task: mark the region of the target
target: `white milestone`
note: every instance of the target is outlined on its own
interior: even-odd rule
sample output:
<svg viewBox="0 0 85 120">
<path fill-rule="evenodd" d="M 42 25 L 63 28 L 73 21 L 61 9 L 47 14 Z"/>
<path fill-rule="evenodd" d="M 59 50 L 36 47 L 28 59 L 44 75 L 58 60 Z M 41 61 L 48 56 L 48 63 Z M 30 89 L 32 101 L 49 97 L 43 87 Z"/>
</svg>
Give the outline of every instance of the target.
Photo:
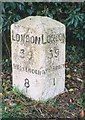
<svg viewBox="0 0 85 120">
<path fill-rule="evenodd" d="M 23 92 L 23 94 L 32 99 L 37 100 L 46 100 L 50 98 L 52 98 L 64 92 L 65 86 L 65 46 L 66 32 L 65 25 L 60 22 L 55 20 L 48 17 L 36 16 L 29 16 L 31 17 L 27 17 L 11 25 L 11 29 L 12 57 L 12 61 L 13 81 L 13 86 L 17 87 L 19 89 Z"/>
</svg>

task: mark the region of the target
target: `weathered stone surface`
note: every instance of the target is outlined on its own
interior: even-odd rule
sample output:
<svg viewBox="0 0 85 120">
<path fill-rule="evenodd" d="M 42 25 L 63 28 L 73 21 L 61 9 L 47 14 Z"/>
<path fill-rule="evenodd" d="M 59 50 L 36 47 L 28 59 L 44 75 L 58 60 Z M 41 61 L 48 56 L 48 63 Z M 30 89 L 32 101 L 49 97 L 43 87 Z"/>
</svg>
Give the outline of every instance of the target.
<svg viewBox="0 0 85 120">
<path fill-rule="evenodd" d="M 45 100 L 49 98 L 52 98 L 57 95 L 63 92 L 64 92 L 65 84 L 65 25 L 57 21 L 47 17 L 36 16 L 32 16 L 21 20 L 11 25 L 11 32 L 12 52 L 12 60 L 13 80 L 13 86 L 17 86 L 20 90 L 22 90 L 25 95 L 32 98 L 32 99 L 39 100 Z"/>
</svg>

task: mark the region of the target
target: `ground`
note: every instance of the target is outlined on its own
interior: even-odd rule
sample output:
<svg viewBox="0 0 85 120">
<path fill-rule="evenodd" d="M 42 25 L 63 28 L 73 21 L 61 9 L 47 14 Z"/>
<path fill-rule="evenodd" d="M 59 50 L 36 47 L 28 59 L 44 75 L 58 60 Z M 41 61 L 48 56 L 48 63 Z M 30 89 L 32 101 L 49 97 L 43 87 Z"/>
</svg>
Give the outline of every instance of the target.
<svg viewBox="0 0 85 120">
<path fill-rule="evenodd" d="M 65 84 L 67 91 L 64 93 L 60 95 L 55 96 L 55 98 L 51 99 L 50 99 L 47 101 L 42 102 L 38 101 L 31 100 L 31 99 L 26 97 L 17 89 L 12 89 L 12 74 L 10 73 L 1 73 L 2 80 L 3 92 L 3 96 L 1 93 L 0 96 L 2 96 L 2 102 L 3 118 L 10 118 L 12 117 L 17 118 L 18 115 L 18 118 L 77 118 L 84 118 L 85 113 L 85 97 L 84 84 L 85 77 L 83 73 L 84 71 L 85 66 L 85 62 L 82 61 L 78 63 L 67 63 L 66 61 L 66 77 Z"/>
</svg>

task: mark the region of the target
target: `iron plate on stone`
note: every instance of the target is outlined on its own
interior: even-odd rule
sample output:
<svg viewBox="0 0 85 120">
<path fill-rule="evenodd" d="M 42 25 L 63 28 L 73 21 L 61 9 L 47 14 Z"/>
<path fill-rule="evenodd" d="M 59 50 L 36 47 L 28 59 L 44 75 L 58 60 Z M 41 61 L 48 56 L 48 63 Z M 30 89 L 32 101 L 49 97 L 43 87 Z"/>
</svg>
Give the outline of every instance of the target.
<svg viewBox="0 0 85 120">
<path fill-rule="evenodd" d="M 55 96 L 64 92 L 65 84 L 65 25 L 59 22 L 48 17 L 36 16 L 30 16 L 32 17 L 27 17 L 11 25 L 11 32 L 12 52 L 12 60 L 13 80 L 13 86 L 15 86 L 21 90 L 27 97 L 30 97 L 35 100 L 47 100 L 47 99 L 55 97 Z"/>
</svg>

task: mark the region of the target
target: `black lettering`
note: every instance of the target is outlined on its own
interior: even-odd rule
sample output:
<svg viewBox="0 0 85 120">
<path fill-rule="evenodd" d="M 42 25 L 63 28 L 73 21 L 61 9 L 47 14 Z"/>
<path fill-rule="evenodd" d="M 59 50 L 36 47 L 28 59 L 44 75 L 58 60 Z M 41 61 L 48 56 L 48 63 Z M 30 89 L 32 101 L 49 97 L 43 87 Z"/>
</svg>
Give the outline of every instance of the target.
<svg viewBox="0 0 85 120">
<path fill-rule="evenodd" d="M 32 36 L 31 39 L 31 43 L 34 43 L 34 36 Z"/>
<path fill-rule="evenodd" d="M 38 74 L 37 71 L 38 70 L 35 70 L 35 74 Z"/>
<path fill-rule="evenodd" d="M 50 35 L 48 35 L 47 38 L 47 43 L 50 43 Z"/>
<path fill-rule="evenodd" d="M 28 72 L 32 73 L 31 72 L 31 69 L 29 67 Z"/>
<path fill-rule="evenodd" d="M 35 44 L 40 44 L 40 36 L 39 39 L 36 35 L 35 37 Z"/>
<path fill-rule="evenodd" d="M 62 33 L 58 34 L 58 37 L 61 42 L 62 38 L 62 34 L 60 34 Z"/>
<path fill-rule="evenodd" d="M 53 78 L 53 84 L 55 87 L 55 78 Z"/>
<path fill-rule="evenodd" d="M 64 43 L 65 39 L 65 35 L 60 33 L 59 36 L 59 40 L 62 42 L 60 43 Z"/>
<path fill-rule="evenodd" d="M 22 68 L 20 65 L 19 67 L 20 67 L 19 69 L 21 72 Z"/>
<path fill-rule="evenodd" d="M 16 64 L 13 64 L 14 68 L 15 70 L 16 68 Z"/>
<path fill-rule="evenodd" d="M 29 42 L 29 35 L 26 35 L 26 42 Z"/>
<path fill-rule="evenodd" d="M 28 72 L 28 68 L 27 67 L 25 68 L 26 72 Z"/>
<path fill-rule="evenodd" d="M 22 68 L 24 72 L 24 67 L 22 67 Z"/>
<path fill-rule="evenodd" d="M 42 70 L 42 74 L 45 74 L 45 72 L 46 71 Z"/>
<path fill-rule="evenodd" d="M 17 65 L 17 69 L 19 70 L 19 65 Z"/>
<path fill-rule="evenodd" d="M 55 66 L 53 66 L 53 70 L 55 70 Z"/>
<path fill-rule="evenodd" d="M 19 42 L 20 40 L 20 35 L 18 34 L 16 34 L 16 41 Z"/>
<path fill-rule="evenodd" d="M 32 71 L 33 75 L 35 71 L 34 70 L 33 68 Z"/>
<path fill-rule="evenodd" d="M 64 43 L 66 38 L 65 34 L 63 34 L 62 44 L 63 43 Z"/>
<path fill-rule="evenodd" d="M 42 44 L 46 44 L 48 42 L 44 41 L 43 34 L 42 37 Z"/>
<path fill-rule="evenodd" d="M 61 65 L 55 67 L 57 67 L 57 70 L 61 68 Z"/>
<path fill-rule="evenodd" d="M 59 55 L 59 49 L 55 49 L 55 57 L 58 57 Z"/>
<path fill-rule="evenodd" d="M 53 58 L 53 50 L 51 50 L 53 49 L 49 50 L 50 54 L 50 59 Z"/>
<path fill-rule="evenodd" d="M 30 86 L 29 83 L 29 79 L 26 78 L 25 81 L 24 85 L 26 88 L 26 94 L 27 92 L 27 88 L 31 87 Z"/>
<path fill-rule="evenodd" d="M 38 70 L 38 75 L 41 75 L 41 71 Z"/>
<path fill-rule="evenodd" d="M 25 67 L 17 64 L 13 64 L 15 70 L 16 69 L 22 71 L 28 72 L 32 74 L 42 75 L 46 73 L 45 70 L 40 71 L 40 70 L 28 68 L 27 66 Z"/>
<path fill-rule="evenodd" d="M 24 41 L 25 37 L 26 36 L 21 34 L 21 41 L 25 42 Z"/>
<path fill-rule="evenodd" d="M 26 50 L 22 49 L 20 51 L 20 57 L 23 58 L 24 58 L 24 55 L 25 51 Z"/>
<path fill-rule="evenodd" d="M 56 38 L 55 34 L 53 35 L 53 39 L 52 43 L 55 43 L 56 41 L 55 42 Z"/>
<path fill-rule="evenodd" d="M 14 38 L 14 33 L 12 29 L 12 40 L 15 41 L 17 40 L 15 39 Z"/>
</svg>

